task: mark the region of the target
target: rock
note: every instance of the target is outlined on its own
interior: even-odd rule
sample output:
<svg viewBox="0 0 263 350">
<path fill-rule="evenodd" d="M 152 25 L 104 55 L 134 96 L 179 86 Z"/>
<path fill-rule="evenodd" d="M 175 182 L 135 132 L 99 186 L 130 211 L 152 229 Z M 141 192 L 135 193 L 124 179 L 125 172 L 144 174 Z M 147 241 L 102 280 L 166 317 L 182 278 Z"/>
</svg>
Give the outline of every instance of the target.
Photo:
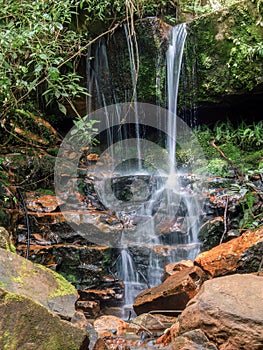
<svg viewBox="0 0 263 350">
<path fill-rule="evenodd" d="M 10 240 L 10 237 L 9 233 L 4 227 L 0 227 L 0 248 L 5 249 L 9 251 L 15 251 L 15 247 L 12 244 Z"/>
<path fill-rule="evenodd" d="M 57 244 L 46 246 L 37 245 L 31 244 L 30 246 L 29 257 L 33 262 L 38 263 L 55 268 L 57 272 L 61 273 L 66 279 L 72 282 L 77 289 L 84 289 L 97 287 L 102 285 L 103 278 L 102 273 L 102 268 L 105 260 L 110 253 L 109 247 L 97 246 L 75 245 L 73 244 Z M 17 245 L 17 251 L 25 256 L 26 245 Z"/>
<path fill-rule="evenodd" d="M 90 161 L 97 161 L 99 159 L 99 155 L 95 153 L 91 153 L 87 155 L 87 160 Z"/>
<path fill-rule="evenodd" d="M 100 311 L 100 306 L 99 302 L 94 301 L 90 300 L 78 300 L 76 303 L 76 308 L 82 310 L 87 317 L 95 317 L 99 315 Z"/>
<path fill-rule="evenodd" d="M 105 342 L 102 338 L 98 338 L 92 349 L 93 350 L 108 350 L 109 348 Z"/>
<path fill-rule="evenodd" d="M 234 120 L 237 114 L 246 114 L 250 119 L 256 115 L 260 116 L 258 106 L 259 97 L 262 99 L 262 85 L 257 76 L 261 76 L 263 65 L 262 60 L 251 60 L 251 64 L 247 67 L 246 57 L 237 54 L 235 61 L 230 62 L 231 52 L 239 49 L 236 40 L 242 36 L 242 43 L 247 46 L 253 39 L 255 42 L 262 41 L 262 30 L 257 24 L 257 18 L 258 14 L 254 4 L 250 1 L 241 1 L 226 7 L 222 7 L 219 11 L 214 11 L 208 15 L 197 18 L 188 25 L 188 31 L 186 55 L 189 55 L 190 62 L 197 60 L 196 78 L 198 82 L 197 86 L 192 89 L 188 97 L 188 103 L 190 106 L 191 94 L 194 94 L 197 105 L 198 113 L 198 120 L 208 123 L 212 123 L 219 119 L 223 112 L 227 114 L 230 120 Z M 201 57 L 205 57 L 210 60 L 210 63 L 204 62 Z M 246 25 L 245 34 L 241 28 Z M 249 95 L 248 91 L 255 92 Z M 249 32 L 253 32 L 252 38 Z"/>
<path fill-rule="evenodd" d="M 46 195 L 38 197 L 35 197 L 33 192 L 29 198 L 27 195 L 26 204 L 27 208 L 29 211 L 38 212 L 45 212 L 49 213 L 57 210 L 60 205 L 64 203 L 61 199 L 55 196 L 51 195 Z"/>
<path fill-rule="evenodd" d="M 176 322 L 170 328 L 166 329 L 166 330 L 163 335 L 156 340 L 157 345 L 158 344 L 163 344 L 161 345 L 165 346 L 169 345 L 172 341 L 173 340 L 178 336 L 179 332 L 179 324 L 180 323 Z"/>
<path fill-rule="evenodd" d="M 33 299 L 49 309 L 49 310 L 58 314 L 65 319 L 71 319 L 75 312 L 74 304 L 77 298 L 77 291 L 70 283 L 57 273 L 41 265 L 36 265 L 16 254 L 0 249 L 0 285 L 9 292 L 24 295 Z"/>
<path fill-rule="evenodd" d="M 162 279 L 162 281 L 166 280 L 169 276 L 176 274 L 178 271 L 182 271 L 184 269 L 188 267 L 193 267 L 194 265 L 193 261 L 189 260 L 181 260 L 180 262 L 172 263 L 169 264 L 164 267 L 164 273 Z"/>
<path fill-rule="evenodd" d="M 258 350 L 263 348 L 263 278 L 252 274 L 245 274 L 243 275 L 237 274 L 235 275 L 216 278 L 205 282 L 200 291 L 189 303 L 180 318 L 179 334 L 183 336 L 183 333 L 198 329 L 201 329 L 211 341 L 217 345 L 222 350 L 239 350 L 241 349 Z"/>
<path fill-rule="evenodd" d="M 144 313 L 134 318 L 130 324 L 130 328 L 139 330 L 145 328 L 151 332 L 162 331 L 166 328 L 164 317 L 161 315 L 156 314 Z"/>
<path fill-rule="evenodd" d="M 42 305 L 28 297 L 23 295 L 9 292 L 0 288 L 0 312 L 1 316 L 0 331 L 0 349 L 43 350 L 51 349 L 58 350 L 84 350 L 88 349 L 89 340 L 87 331 L 79 328 L 66 321 L 61 320 L 58 316 L 52 313 Z M 27 287 L 31 288 L 32 284 Z"/>
<path fill-rule="evenodd" d="M 224 230 L 224 220 L 222 216 L 218 216 L 214 218 L 205 222 L 200 228 L 198 234 L 198 238 L 202 243 L 202 250 L 208 250 L 218 245 L 223 234 Z"/>
<path fill-rule="evenodd" d="M 80 293 L 80 297 L 84 300 L 91 300 L 106 301 L 110 300 L 115 297 L 115 292 L 112 288 L 108 288 L 104 290 L 97 290 L 93 289 L 87 290 L 82 290 L 78 293 Z"/>
<path fill-rule="evenodd" d="M 88 322 L 82 310 L 77 310 L 79 311 L 76 311 L 71 319 L 71 323 L 78 327 L 83 329 L 87 329 Z"/>
<path fill-rule="evenodd" d="M 209 340 L 206 336 L 202 330 L 198 329 L 184 333 L 182 336 L 176 337 L 174 341 L 172 341 L 169 347 L 169 350 L 218 350 L 218 348 L 211 342 Z"/>
<path fill-rule="evenodd" d="M 94 327 L 96 331 L 97 331 L 99 336 L 106 332 L 110 332 L 114 329 L 118 330 L 117 331 L 117 334 L 120 334 L 122 330 L 128 328 L 129 324 L 124 321 L 121 319 L 115 316 L 107 315 L 105 315 L 98 318 L 94 321 Z"/>
<path fill-rule="evenodd" d="M 199 268 L 195 266 L 187 268 L 169 277 L 161 284 L 155 287 L 146 290 L 140 293 L 135 300 L 133 307 L 137 315 L 154 310 L 174 310 L 174 314 L 177 314 L 184 309 L 188 301 L 198 292 L 201 285 L 207 278 L 205 273 Z"/>
<path fill-rule="evenodd" d="M 228 242 L 222 244 L 208 251 L 202 253 L 197 256 L 194 263 L 208 273 L 213 277 L 221 276 L 240 271 L 241 273 L 254 272 L 258 270 L 263 252 L 263 227 L 262 227 L 254 231 L 249 230 L 242 234 L 242 236 L 235 238 Z"/>
</svg>

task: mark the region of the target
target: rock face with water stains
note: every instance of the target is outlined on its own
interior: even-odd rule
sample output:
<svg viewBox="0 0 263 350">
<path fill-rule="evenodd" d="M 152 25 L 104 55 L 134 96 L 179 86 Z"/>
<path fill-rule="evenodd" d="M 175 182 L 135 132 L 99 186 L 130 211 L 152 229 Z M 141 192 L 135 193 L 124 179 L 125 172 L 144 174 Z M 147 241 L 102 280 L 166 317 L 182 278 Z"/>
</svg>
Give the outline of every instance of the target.
<svg viewBox="0 0 263 350">
<path fill-rule="evenodd" d="M 256 272 L 259 267 L 263 252 L 263 227 L 262 227 L 254 231 L 249 230 L 242 234 L 243 235 L 230 241 L 217 246 L 210 250 L 202 253 L 197 256 L 194 262 L 198 266 L 212 277 L 216 277 L 234 273 L 235 272 L 240 272 L 244 273 L 249 272 Z"/>
<path fill-rule="evenodd" d="M 0 312 L 1 316 L 0 329 L 0 349 L 18 349 L 25 350 L 29 349 L 36 350 L 84 350 L 88 349 L 89 340 L 87 331 L 74 326 L 69 322 L 61 320 L 59 317 L 37 302 L 33 301 L 30 297 L 23 295 L 9 292 L 0 288 Z M 27 287 L 32 287 L 32 285 Z"/>
<path fill-rule="evenodd" d="M 194 330 L 201 329 L 205 333 L 209 340 L 216 344 L 220 350 L 238 350 L 243 349 L 258 350 L 263 348 L 263 278 L 252 274 L 245 274 L 243 275 L 237 274 L 235 275 L 222 277 L 206 281 L 203 285 L 200 291 L 189 303 L 180 318 L 179 334 L 184 336 L 186 332 Z"/>
<path fill-rule="evenodd" d="M 167 278 L 162 284 L 144 291 L 137 296 L 134 303 L 134 309 L 137 314 L 145 313 L 154 310 L 174 310 L 174 314 L 179 313 L 175 310 L 183 310 L 188 302 L 198 291 L 204 280 L 208 279 L 207 276 L 199 267 L 196 266 L 192 267 L 185 267 L 185 269 L 181 270 Z"/>
</svg>

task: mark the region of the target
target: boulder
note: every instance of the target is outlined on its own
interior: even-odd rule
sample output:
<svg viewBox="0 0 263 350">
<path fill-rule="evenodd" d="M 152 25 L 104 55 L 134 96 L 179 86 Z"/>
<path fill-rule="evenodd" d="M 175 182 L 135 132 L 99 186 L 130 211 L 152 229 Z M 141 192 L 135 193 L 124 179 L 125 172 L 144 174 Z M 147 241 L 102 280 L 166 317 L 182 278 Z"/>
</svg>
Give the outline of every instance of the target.
<svg viewBox="0 0 263 350">
<path fill-rule="evenodd" d="M 162 277 L 162 281 L 164 281 L 170 276 L 175 274 L 179 271 L 181 271 L 186 268 L 189 267 L 193 267 L 194 265 L 193 261 L 191 260 L 181 260 L 180 262 L 172 263 L 167 264 L 164 268 L 164 273 Z"/>
<path fill-rule="evenodd" d="M 108 333 L 115 333 L 119 334 L 125 329 L 129 327 L 129 324 L 124 321 L 121 319 L 115 316 L 109 315 L 105 315 L 98 318 L 94 321 L 94 327 L 96 332 L 98 332 L 99 337 L 103 336 L 103 334 Z"/>
<path fill-rule="evenodd" d="M 137 332 L 143 330 L 149 331 L 149 333 L 157 333 L 162 332 L 167 328 L 167 324 L 170 325 L 175 322 L 176 322 L 177 318 L 175 317 L 166 316 L 161 314 L 157 314 L 145 313 L 134 318 L 130 324 L 130 328 L 133 329 L 137 330 Z"/>
<path fill-rule="evenodd" d="M 236 275 L 220 277 L 205 282 L 202 287 L 199 293 L 190 301 L 180 317 L 179 335 L 184 335 L 184 333 L 199 329 L 203 331 L 209 340 L 216 344 L 220 350 L 238 350 L 243 349 L 258 350 L 263 348 L 263 278 L 252 274 L 236 274 Z"/>
<path fill-rule="evenodd" d="M 202 250 L 208 250 L 218 245 L 223 234 L 224 230 L 224 219 L 222 216 L 218 216 L 205 222 L 200 228 L 198 234 L 198 238 L 202 243 Z"/>
<path fill-rule="evenodd" d="M 257 271 L 259 267 L 263 252 L 263 227 L 262 227 L 254 231 L 249 230 L 242 234 L 242 236 L 235 238 L 230 241 L 217 246 L 210 250 L 202 253 L 197 256 L 194 263 L 206 272 L 212 277 L 216 277 L 236 272 L 248 273 Z"/>
<path fill-rule="evenodd" d="M 146 290 L 140 293 L 135 300 L 133 307 L 137 315 L 154 310 L 172 310 L 174 315 L 180 313 L 185 307 L 187 303 L 198 291 L 203 282 L 208 277 L 199 267 L 195 266 L 186 268 L 169 277 L 161 284 L 155 287 Z"/>
<path fill-rule="evenodd" d="M 175 339 L 170 345 L 168 349 L 171 350 L 218 350 L 218 348 L 211 342 L 208 339 L 202 330 L 198 329 L 187 332 L 180 336 L 175 338 Z"/>
<path fill-rule="evenodd" d="M 57 273 L 41 265 L 34 264 L 20 256 L 6 250 L 0 249 L 0 286 L 10 292 L 26 296 L 32 299 L 46 307 L 51 311 L 59 314 L 62 318 L 70 320 L 76 311 L 74 305 L 77 298 L 77 291 L 70 283 Z"/>
<path fill-rule="evenodd" d="M 88 349 L 89 340 L 87 331 L 79 328 L 68 322 L 63 320 L 43 306 L 26 296 L 21 294 L 11 293 L 1 288 L 0 291 L 0 312 L 1 316 L 0 329 L 0 349 L 39 350 L 84 350 Z M 28 288 L 33 287 L 29 285 Z"/>
</svg>

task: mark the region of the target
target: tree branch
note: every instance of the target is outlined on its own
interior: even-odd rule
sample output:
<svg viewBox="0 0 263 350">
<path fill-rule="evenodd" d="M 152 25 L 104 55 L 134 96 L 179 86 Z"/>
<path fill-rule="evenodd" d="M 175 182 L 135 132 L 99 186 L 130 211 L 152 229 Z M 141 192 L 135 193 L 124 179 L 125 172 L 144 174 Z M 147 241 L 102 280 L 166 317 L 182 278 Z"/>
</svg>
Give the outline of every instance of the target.
<svg viewBox="0 0 263 350">
<path fill-rule="evenodd" d="M 209 143 L 211 143 L 212 147 L 214 147 L 219 153 L 227 162 L 232 168 L 235 172 L 237 176 L 240 180 L 243 180 L 244 176 L 243 172 L 236 166 L 234 162 L 227 157 L 219 147 L 215 144 L 215 140 L 213 140 Z"/>
</svg>

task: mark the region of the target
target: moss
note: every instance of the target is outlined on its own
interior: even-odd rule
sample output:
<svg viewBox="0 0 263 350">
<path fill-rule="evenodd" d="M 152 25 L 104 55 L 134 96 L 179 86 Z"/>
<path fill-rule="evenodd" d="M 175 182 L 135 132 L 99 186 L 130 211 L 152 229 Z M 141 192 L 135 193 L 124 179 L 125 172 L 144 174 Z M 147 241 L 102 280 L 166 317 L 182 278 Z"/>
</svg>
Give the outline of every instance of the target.
<svg viewBox="0 0 263 350">
<path fill-rule="evenodd" d="M 7 250 L 13 253 L 16 253 L 16 247 L 11 243 L 9 243 Z"/>
<path fill-rule="evenodd" d="M 23 278 L 20 276 L 16 276 L 18 277 L 11 276 L 11 280 L 15 283 L 20 284 L 24 284 Z"/>
<path fill-rule="evenodd" d="M 199 101 L 208 101 L 213 102 L 218 101 L 225 95 L 249 92 L 261 84 L 263 80 L 262 74 L 263 66 L 262 54 L 259 48 L 262 48 L 263 34 L 262 30 L 258 23 L 258 13 L 256 7 L 251 1 L 247 0 L 233 5 L 226 9 L 203 16 L 195 20 L 188 26 L 189 32 L 187 50 L 187 55 L 189 58 L 189 70 L 195 65 L 197 74 L 197 83 L 195 95 Z"/>
<path fill-rule="evenodd" d="M 61 275 L 56 272 L 51 270 L 52 269 L 48 269 L 42 265 L 38 264 L 37 265 L 38 267 L 46 271 L 47 271 L 53 275 L 56 281 L 58 286 L 53 292 L 49 294 L 49 298 L 50 298 L 67 295 L 72 294 L 76 294 L 76 290 L 74 286 L 67 280 Z"/>
<path fill-rule="evenodd" d="M 27 349 L 30 342 L 30 348 L 41 350 L 76 350 L 80 348 L 86 335 L 85 331 L 81 330 L 67 322 L 61 321 L 59 317 L 51 313 L 45 308 L 38 303 L 33 302 L 31 299 L 23 296 L 1 290 L 1 300 L 0 307 L 2 319 L 0 334 L 0 348 L 8 350 Z M 85 342 L 86 348 L 88 345 L 88 341 Z"/>
</svg>

